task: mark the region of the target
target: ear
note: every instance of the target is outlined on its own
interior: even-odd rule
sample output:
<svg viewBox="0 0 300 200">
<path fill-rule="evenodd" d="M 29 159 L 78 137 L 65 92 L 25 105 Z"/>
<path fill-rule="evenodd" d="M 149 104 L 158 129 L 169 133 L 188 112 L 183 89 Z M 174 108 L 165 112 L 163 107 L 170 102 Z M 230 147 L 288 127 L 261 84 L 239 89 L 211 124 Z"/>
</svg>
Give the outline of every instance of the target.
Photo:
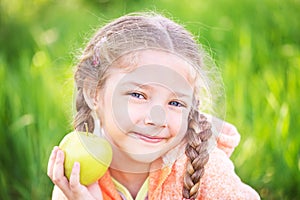
<svg viewBox="0 0 300 200">
<path fill-rule="evenodd" d="M 99 111 L 102 106 L 102 101 L 101 97 L 102 97 L 101 93 L 103 93 L 103 90 L 98 88 L 95 85 L 91 86 L 90 82 L 88 82 L 86 81 L 83 85 L 83 95 L 86 102 L 89 107 L 92 111 L 92 114 L 95 120 L 99 118 Z"/>
<path fill-rule="evenodd" d="M 100 109 L 98 108 L 100 107 L 99 100 L 99 96 L 97 91 L 99 90 L 95 89 L 90 89 L 86 87 L 84 87 L 83 90 L 83 95 L 85 100 L 87 104 L 91 110 L 91 116 L 93 117 L 94 121 L 94 129 L 93 133 L 99 136 L 101 136 L 101 122 L 99 112 Z"/>
<path fill-rule="evenodd" d="M 85 100 L 87 104 L 91 110 L 95 110 L 96 104 L 96 89 L 92 89 L 85 87 L 83 87 L 83 95 Z"/>
<path fill-rule="evenodd" d="M 96 84 L 92 81 L 88 79 L 86 79 L 83 84 L 83 95 L 86 102 L 90 109 L 93 111 L 96 109 L 97 103 L 97 88 Z"/>
</svg>

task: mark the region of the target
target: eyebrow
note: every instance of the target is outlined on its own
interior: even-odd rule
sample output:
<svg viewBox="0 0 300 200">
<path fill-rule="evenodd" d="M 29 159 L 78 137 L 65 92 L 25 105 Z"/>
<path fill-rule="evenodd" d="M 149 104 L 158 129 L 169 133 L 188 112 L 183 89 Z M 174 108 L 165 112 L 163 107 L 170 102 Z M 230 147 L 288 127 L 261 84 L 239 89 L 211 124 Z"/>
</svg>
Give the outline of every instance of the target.
<svg viewBox="0 0 300 200">
<path fill-rule="evenodd" d="M 145 88 L 147 90 L 153 90 L 153 87 L 152 86 L 148 84 L 140 83 L 133 81 L 129 81 L 131 82 L 126 82 L 122 85 L 124 86 L 128 85 L 132 85 L 143 89 Z M 173 92 L 172 93 L 176 94 L 177 97 L 184 98 L 192 98 L 191 95 L 190 95 L 186 93 L 179 92 L 177 91 L 169 90 Z M 164 88 L 168 88 L 166 87 L 165 87 L 162 85 Z M 161 85 L 159 84 L 155 83 L 158 85 Z"/>
</svg>

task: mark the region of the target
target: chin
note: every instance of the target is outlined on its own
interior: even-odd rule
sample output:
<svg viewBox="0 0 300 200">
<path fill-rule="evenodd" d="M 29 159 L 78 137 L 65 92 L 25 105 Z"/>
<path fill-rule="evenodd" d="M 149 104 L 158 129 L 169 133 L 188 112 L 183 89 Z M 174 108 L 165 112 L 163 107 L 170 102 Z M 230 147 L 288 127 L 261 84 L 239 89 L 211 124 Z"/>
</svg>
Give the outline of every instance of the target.
<svg viewBox="0 0 300 200">
<path fill-rule="evenodd" d="M 162 157 L 162 153 L 160 152 L 155 152 L 151 153 L 146 153 L 132 154 L 132 152 L 129 156 L 134 160 L 141 163 L 149 164 L 158 159 Z"/>
<path fill-rule="evenodd" d="M 159 152 L 151 153 L 142 153 L 136 154 L 126 152 L 128 153 L 122 155 L 124 156 L 117 159 L 116 163 L 113 162 L 110 167 L 111 168 L 118 169 L 116 170 L 131 173 L 149 173 L 151 169 L 152 170 L 156 170 L 162 167 L 161 165 L 155 165 L 153 168 L 152 162 L 156 163 L 155 161 L 160 159 L 162 156 Z M 122 161 L 119 161 L 123 159 L 124 158 L 126 158 Z"/>
</svg>

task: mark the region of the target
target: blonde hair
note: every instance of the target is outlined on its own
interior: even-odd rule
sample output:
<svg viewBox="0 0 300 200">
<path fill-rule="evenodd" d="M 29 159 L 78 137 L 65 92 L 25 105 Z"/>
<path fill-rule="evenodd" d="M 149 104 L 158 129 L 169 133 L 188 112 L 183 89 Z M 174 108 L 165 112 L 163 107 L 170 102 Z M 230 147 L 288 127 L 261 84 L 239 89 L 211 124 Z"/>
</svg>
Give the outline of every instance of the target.
<svg viewBox="0 0 300 200">
<path fill-rule="evenodd" d="M 76 114 L 74 122 L 75 129 L 81 131 L 85 131 L 85 124 L 87 124 L 89 131 L 93 131 L 95 127 L 92 111 L 85 100 L 83 88 L 86 87 L 95 92 L 97 88 L 101 88 L 105 82 L 107 69 L 112 63 L 122 56 L 131 52 L 146 49 L 158 49 L 174 53 L 187 61 L 194 67 L 198 77 L 199 82 L 196 84 L 193 107 L 190 112 L 188 120 L 189 125 L 186 135 L 187 142 L 186 149 L 186 153 L 188 161 L 184 177 L 183 192 L 183 198 L 194 199 L 197 197 L 200 185 L 200 180 L 204 172 L 204 166 L 208 160 L 208 139 L 212 136 L 211 126 L 204 115 L 200 114 L 199 107 L 204 109 L 209 103 L 204 103 L 211 99 L 210 94 L 215 83 L 210 79 L 208 75 L 212 71 L 207 69 L 204 62 L 207 57 L 205 52 L 195 41 L 192 35 L 182 26 L 167 18 L 155 13 L 136 13 L 123 16 L 109 23 L 97 31 L 84 50 L 76 69 L 75 78 L 77 88 L 76 105 Z"/>
</svg>

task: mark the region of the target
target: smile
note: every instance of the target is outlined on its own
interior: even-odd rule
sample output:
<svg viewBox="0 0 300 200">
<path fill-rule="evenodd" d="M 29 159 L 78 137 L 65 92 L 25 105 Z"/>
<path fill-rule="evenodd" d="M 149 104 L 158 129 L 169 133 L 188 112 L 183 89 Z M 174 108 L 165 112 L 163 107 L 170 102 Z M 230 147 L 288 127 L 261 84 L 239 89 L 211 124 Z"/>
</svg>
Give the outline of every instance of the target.
<svg viewBox="0 0 300 200">
<path fill-rule="evenodd" d="M 133 132 L 129 135 L 133 137 L 149 143 L 158 143 L 164 140 L 165 139 L 167 138 L 157 137 L 155 137 L 141 134 L 136 132 Z"/>
</svg>

